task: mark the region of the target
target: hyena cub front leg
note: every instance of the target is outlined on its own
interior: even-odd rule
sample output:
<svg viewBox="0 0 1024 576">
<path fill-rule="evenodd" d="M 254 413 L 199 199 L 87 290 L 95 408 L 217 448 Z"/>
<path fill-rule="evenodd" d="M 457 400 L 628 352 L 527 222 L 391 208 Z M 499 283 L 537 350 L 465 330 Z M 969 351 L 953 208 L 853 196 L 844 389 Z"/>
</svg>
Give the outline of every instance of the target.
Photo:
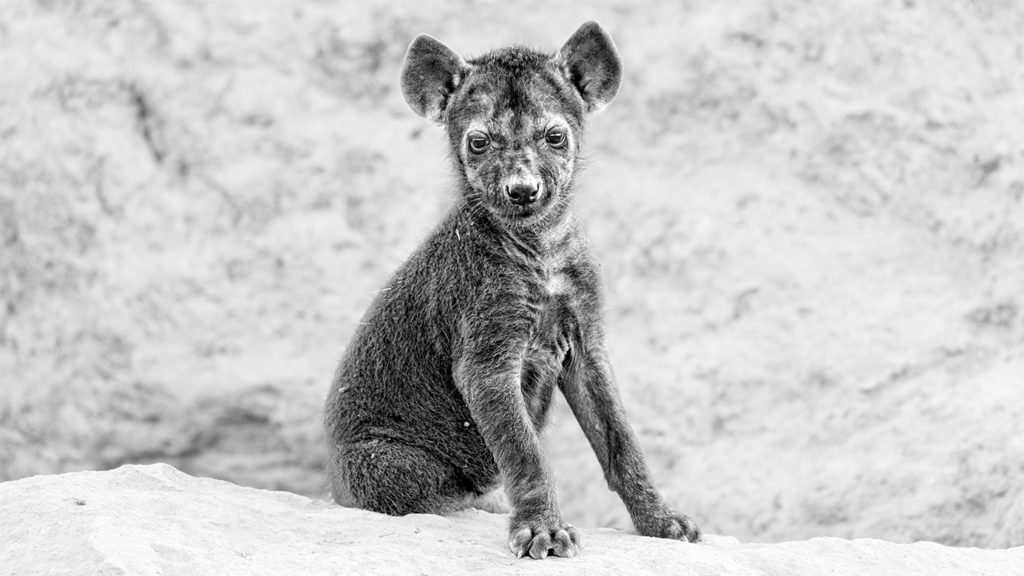
<svg viewBox="0 0 1024 576">
<path fill-rule="evenodd" d="M 529 323 L 510 306 L 503 311 L 478 312 L 464 335 L 463 354 L 456 364 L 455 382 L 466 400 L 468 408 L 496 462 L 511 505 L 509 547 L 519 558 L 527 555 L 539 559 L 546 557 L 551 550 L 555 556 L 572 557 L 579 551 L 579 531 L 562 520 L 551 472 L 543 456 L 538 434 L 534 427 L 523 396 L 521 379 L 523 350 L 526 346 Z M 505 335 L 499 343 L 495 339 L 496 334 Z"/>
<path fill-rule="evenodd" d="M 583 351 L 575 369 L 565 373 L 559 381 L 559 386 L 599 460 L 609 487 L 619 495 L 625 505 L 636 528 L 642 535 L 698 542 L 702 534 L 696 523 L 686 515 L 675 511 L 665 502 L 651 481 L 649 472 L 636 437 L 627 420 L 615 383 L 610 364 L 597 336 L 592 336 L 588 347 Z"/>
</svg>

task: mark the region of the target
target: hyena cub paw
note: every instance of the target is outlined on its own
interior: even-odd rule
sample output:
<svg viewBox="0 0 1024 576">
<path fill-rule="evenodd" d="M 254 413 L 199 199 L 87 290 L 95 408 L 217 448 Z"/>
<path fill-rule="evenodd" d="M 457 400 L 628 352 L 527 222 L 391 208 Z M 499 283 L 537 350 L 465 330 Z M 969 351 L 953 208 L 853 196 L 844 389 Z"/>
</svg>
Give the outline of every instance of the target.
<svg viewBox="0 0 1024 576">
<path fill-rule="evenodd" d="M 677 513 L 670 510 L 664 510 L 641 523 L 637 523 L 637 529 L 642 535 L 656 537 L 697 542 L 701 541 L 701 531 L 695 522 L 685 514 Z"/>
<path fill-rule="evenodd" d="M 538 520 L 513 522 L 510 529 L 509 546 L 513 554 L 520 558 L 527 555 L 535 559 L 545 559 L 550 553 L 555 556 L 569 558 L 575 556 L 580 550 L 580 534 L 576 528 L 559 519 L 553 520 Z"/>
</svg>

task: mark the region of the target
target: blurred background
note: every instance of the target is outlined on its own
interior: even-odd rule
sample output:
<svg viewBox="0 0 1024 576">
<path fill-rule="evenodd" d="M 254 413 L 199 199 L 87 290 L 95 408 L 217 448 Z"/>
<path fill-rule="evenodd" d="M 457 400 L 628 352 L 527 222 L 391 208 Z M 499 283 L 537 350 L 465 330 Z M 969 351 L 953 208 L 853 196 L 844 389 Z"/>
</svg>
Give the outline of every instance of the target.
<svg viewBox="0 0 1024 576">
<path fill-rule="evenodd" d="M 1024 544 L 1024 148 L 1024 4 L 1010 0 L 871 0 L 819 3 L 791 0 L 554 3 L 544 2 L 407 2 L 67 0 L 6 0 L 0 4 L 0 479 L 164 460 L 192 474 L 326 498 L 320 413 L 332 372 L 360 316 L 380 286 L 451 205 L 453 179 L 442 132 L 407 109 L 396 81 L 406 46 L 417 33 L 428 32 L 468 57 L 514 41 L 554 51 L 584 20 L 597 19 L 616 38 L 626 75 L 617 100 L 591 119 L 577 204 L 607 279 L 609 346 L 626 405 L 663 493 L 709 532 L 766 542 L 826 535 L 997 547 Z M 560 401 L 545 436 L 567 521 L 586 527 L 630 525 L 571 414 Z"/>
</svg>

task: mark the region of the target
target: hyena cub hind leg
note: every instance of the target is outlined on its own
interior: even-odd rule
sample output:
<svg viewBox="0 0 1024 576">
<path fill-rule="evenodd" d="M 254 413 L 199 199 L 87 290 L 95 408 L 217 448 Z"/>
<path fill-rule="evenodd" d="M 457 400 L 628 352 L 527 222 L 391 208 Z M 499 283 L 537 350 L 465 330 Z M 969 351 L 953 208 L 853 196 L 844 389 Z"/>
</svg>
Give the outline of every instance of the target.
<svg viewBox="0 0 1024 576">
<path fill-rule="evenodd" d="M 512 510 L 502 487 L 500 486 L 491 491 L 480 495 L 470 495 L 464 502 L 464 508 L 471 508 L 495 514 L 507 514 Z"/>
<path fill-rule="evenodd" d="M 331 454 L 330 469 L 332 497 L 339 505 L 362 508 L 391 515 L 403 515 L 413 513 L 428 513 L 441 514 L 464 508 L 469 495 L 462 484 L 457 470 L 418 448 L 397 443 L 373 440 L 346 446 Z"/>
</svg>

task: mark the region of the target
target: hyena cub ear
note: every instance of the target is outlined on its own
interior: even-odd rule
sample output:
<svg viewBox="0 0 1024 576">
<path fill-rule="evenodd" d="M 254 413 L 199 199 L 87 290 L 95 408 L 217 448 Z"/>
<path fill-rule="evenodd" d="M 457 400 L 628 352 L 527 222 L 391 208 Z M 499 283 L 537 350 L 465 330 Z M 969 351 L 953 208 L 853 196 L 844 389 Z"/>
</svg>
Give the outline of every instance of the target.
<svg viewBox="0 0 1024 576">
<path fill-rule="evenodd" d="M 416 114 L 440 123 L 449 98 L 455 90 L 468 69 L 468 65 L 460 56 L 436 39 L 426 34 L 421 34 L 414 39 L 407 51 L 401 77 L 401 88 L 406 101 Z"/>
<path fill-rule="evenodd" d="M 621 63 L 613 41 L 609 34 L 596 22 L 590 21 L 583 24 L 561 48 L 557 57 L 571 83 L 576 87 L 586 104 L 586 112 L 592 112 L 598 110 L 610 102 L 618 92 L 621 76 Z"/>
</svg>

